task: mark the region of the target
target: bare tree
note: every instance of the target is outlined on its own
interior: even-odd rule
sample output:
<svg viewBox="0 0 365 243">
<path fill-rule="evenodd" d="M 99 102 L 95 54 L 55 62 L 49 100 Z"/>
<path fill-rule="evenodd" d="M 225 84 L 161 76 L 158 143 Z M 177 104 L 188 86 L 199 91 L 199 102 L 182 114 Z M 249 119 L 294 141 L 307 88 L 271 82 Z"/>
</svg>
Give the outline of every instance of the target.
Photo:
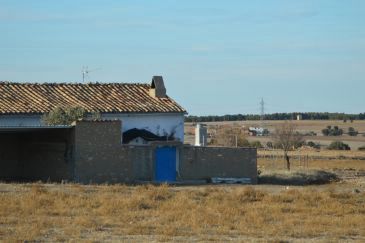
<svg viewBox="0 0 365 243">
<path fill-rule="evenodd" d="M 287 168 L 289 171 L 291 166 L 290 162 L 290 158 L 288 154 L 289 151 L 301 146 L 303 144 L 304 140 L 303 141 L 303 136 L 297 132 L 295 123 L 285 121 L 285 123 L 276 128 L 276 129 L 273 135 L 274 141 L 276 145 L 283 149 L 284 155 L 285 161 L 286 159 Z"/>
</svg>

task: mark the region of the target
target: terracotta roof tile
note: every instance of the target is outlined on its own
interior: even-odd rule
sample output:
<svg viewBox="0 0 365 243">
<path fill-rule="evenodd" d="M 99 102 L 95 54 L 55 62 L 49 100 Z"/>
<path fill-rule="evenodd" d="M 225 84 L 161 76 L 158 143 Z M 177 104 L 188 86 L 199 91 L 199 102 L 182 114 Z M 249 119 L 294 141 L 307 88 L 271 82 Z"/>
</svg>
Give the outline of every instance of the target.
<svg viewBox="0 0 365 243">
<path fill-rule="evenodd" d="M 148 84 L 107 83 L 91 83 L 85 84 L 63 83 L 24 83 L 0 82 L 0 114 L 36 114 L 48 112 L 55 107 L 73 107 L 77 106 L 82 107 L 89 112 L 96 111 L 108 113 L 143 113 L 147 112 L 154 113 L 185 113 L 186 111 L 170 97 L 160 98 L 153 97 L 149 95 L 149 90 L 151 86 Z"/>
</svg>

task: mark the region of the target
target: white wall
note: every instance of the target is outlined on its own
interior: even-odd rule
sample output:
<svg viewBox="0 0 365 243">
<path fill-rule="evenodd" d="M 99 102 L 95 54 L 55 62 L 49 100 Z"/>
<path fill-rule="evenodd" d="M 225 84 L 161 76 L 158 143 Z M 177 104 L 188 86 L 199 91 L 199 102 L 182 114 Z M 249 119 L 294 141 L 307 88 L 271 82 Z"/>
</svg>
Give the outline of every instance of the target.
<svg viewBox="0 0 365 243">
<path fill-rule="evenodd" d="M 183 143 L 184 139 L 184 114 L 180 113 L 146 113 L 142 114 L 134 113 L 129 114 L 121 113 L 114 114 L 102 114 L 102 119 L 118 119 L 122 121 L 122 132 L 134 128 L 145 129 L 156 134 L 161 136 L 166 134 L 170 135 L 175 130 L 175 138 Z M 41 126 L 41 115 L 0 115 L 0 126 Z"/>
<path fill-rule="evenodd" d="M 20 127 L 35 126 L 39 126 L 41 125 L 41 121 L 40 123 L 41 116 L 39 115 L 0 115 L 0 126 L 4 126 L 8 127 L 11 126 Z"/>
<path fill-rule="evenodd" d="M 123 132 L 133 128 L 145 129 L 155 134 L 160 136 L 168 134 L 169 135 L 173 132 L 175 132 L 175 138 L 182 142 L 184 141 L 184 114 L 180 113 L 147 113 L 143 114 L 102 114 L 102 119 L 118 119 L 122 121 L 122 128 Z"/>
</svg>

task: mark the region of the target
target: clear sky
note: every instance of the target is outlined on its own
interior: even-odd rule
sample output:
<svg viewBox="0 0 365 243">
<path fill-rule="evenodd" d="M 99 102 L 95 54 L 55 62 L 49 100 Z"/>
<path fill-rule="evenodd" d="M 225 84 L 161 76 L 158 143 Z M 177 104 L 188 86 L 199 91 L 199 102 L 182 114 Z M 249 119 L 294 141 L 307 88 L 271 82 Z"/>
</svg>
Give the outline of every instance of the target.
<svg viewBox="0 0 365 243">
<path fill-rule="evenodd" d="M 150 82 L 152 75 L 163 75 L 169 96 L 175 99 L 193 115 L 252 113 L 259 113 L 259 103 L 262 96 L 265 100 L 267 113 L 279 112 L 312 111 L 344 112 L 351 113 L 365 112 L 365 0 L 262 0 L 258 1 L 230 0 L 224 1 L 202 0 L 126 1 L 66 0 L 58 1 L 0 0 L 0 79 L 19 82 L 82 82 L 81 68 L 87 65 L 91 71 L 89 77 L 90 81 L 107 82 Z"/>
</svg>

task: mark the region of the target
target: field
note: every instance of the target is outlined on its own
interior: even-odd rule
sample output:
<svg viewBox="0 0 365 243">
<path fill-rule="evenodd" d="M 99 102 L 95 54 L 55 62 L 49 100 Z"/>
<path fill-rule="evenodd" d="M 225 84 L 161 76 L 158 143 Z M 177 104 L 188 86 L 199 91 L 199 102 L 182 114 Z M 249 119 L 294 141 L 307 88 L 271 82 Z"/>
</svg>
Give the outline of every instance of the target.
<svg viewBox="0 0 365 243">
<path fill-rule="evenodd" d="M 305 136 L 305 140 L 314 142 L 319 143 L 324 146 L 329 144 L 332 141 L 342 141 L 350 145 L 352 150 L 357 150 L 358 147 L 365 146 L 365 136 L 363 136 L 365 133 L 365 121 L 353 121 L 352 123 L 348 120 L 345 124 L 343 121 L 335 120 L 329 120 L 317 121 L 304 120 L 300 121 L 293 121 L 294 125 L 295 123 L 298 131 L 303 134 L 313 132 L 317 134 L 317 136 Z M 272 133 L 276 127 L 283 123 L 284 121 L 267 121 L 260 122 L 262 121 L 242 121 L 232 122 L 228 121 L 224 122 L 211 122 L 203 123 L 208 125 L 208 132 L 212 132 L 216 130 L 222 129 L 223 127 L 236 128 L 260 127 L 261 125 Z M 328 137 L 322 135 L 321 130 L 328 126 L 337 126 L 347 132 L 348 128 L 352 127 L 360 133 L 358 136 L 353 137 L 346 134 L 339 136 L 332 136 Z M 185 143 L 194 144 L 194 123 L 185 123 L 185 130 L 186 133 L 185 138 Z M 272 139 L 269 137 L 251 137 L 247 136 L 247 139 L 252 142 L 257 140 L 264 144 L 265 144 Z"/>
<path fill-rule="evenodd" d="M 149 242 L 172 241 L 220 241 L 244 241 L 301 242 L 308 241 L 323 242 L 346 241 L 365 242 L 365 151 L 336 151 L 304 149 L 290 152 L 292 163 L 292 172 L 286 172 L 281 150 L 258 150 L 259 185 L 210 185 L 181 186 L 155 185 L 95 185 L 36 183 L 0 183 L 0 241 L 75 241 L 100 242 L 106 241 Z M 341 125 L 326 121 L 299 121 L 298 130 L 305 132 L 311 131 L 318 132 L 327 125 Z M 213 123 L 207 125 L 214 129 L 220 126 L 255 126 L 247 121 L 243 123 Z M 365 123 L 355 121 L 352 126 L 361 132 L 365 131 Z M 281 122 L 272 122 L 266 126 L 272 131 Z M 354 137 L 356 143 L 363 144 L 363 136 Z M 186 130 L 191 136 L 192 124 L 186 124 Z M 317 135 L 316 139 L 323 143 L 328 139 Z M 251 139 L 269 139 L 253 137 Z"/>
<path fill-rule="evenodd" d="M 258 161 L 260 169 L 267 175 L 286 175 L 290 178 L 292 174 L 299 172 L 307 175 L 318 170 L 334 172 L 338 175 L 338 179 L 327 184 L 318 185 L 294 186 L 272 182 L 252 186 L 238 185 L 163 186 L 143 185 L 135 186 L 123 185 L 43 184 L 39 183 L 21 184 L 0 184 L 0 241 L 121 241 L 136 241 L 140 242 L 161 241 L 312 241 L 326 242 L 354 240 L 360 242 L 365 242 L 365 160 L 312 160 L 306 168 L 301 168 L 297 161 L 293 161 L 294 172 L 288 173 L 280 169 L 280 161 L 272 168 L 273 161 L 263 158 Z"/>
</svg>

